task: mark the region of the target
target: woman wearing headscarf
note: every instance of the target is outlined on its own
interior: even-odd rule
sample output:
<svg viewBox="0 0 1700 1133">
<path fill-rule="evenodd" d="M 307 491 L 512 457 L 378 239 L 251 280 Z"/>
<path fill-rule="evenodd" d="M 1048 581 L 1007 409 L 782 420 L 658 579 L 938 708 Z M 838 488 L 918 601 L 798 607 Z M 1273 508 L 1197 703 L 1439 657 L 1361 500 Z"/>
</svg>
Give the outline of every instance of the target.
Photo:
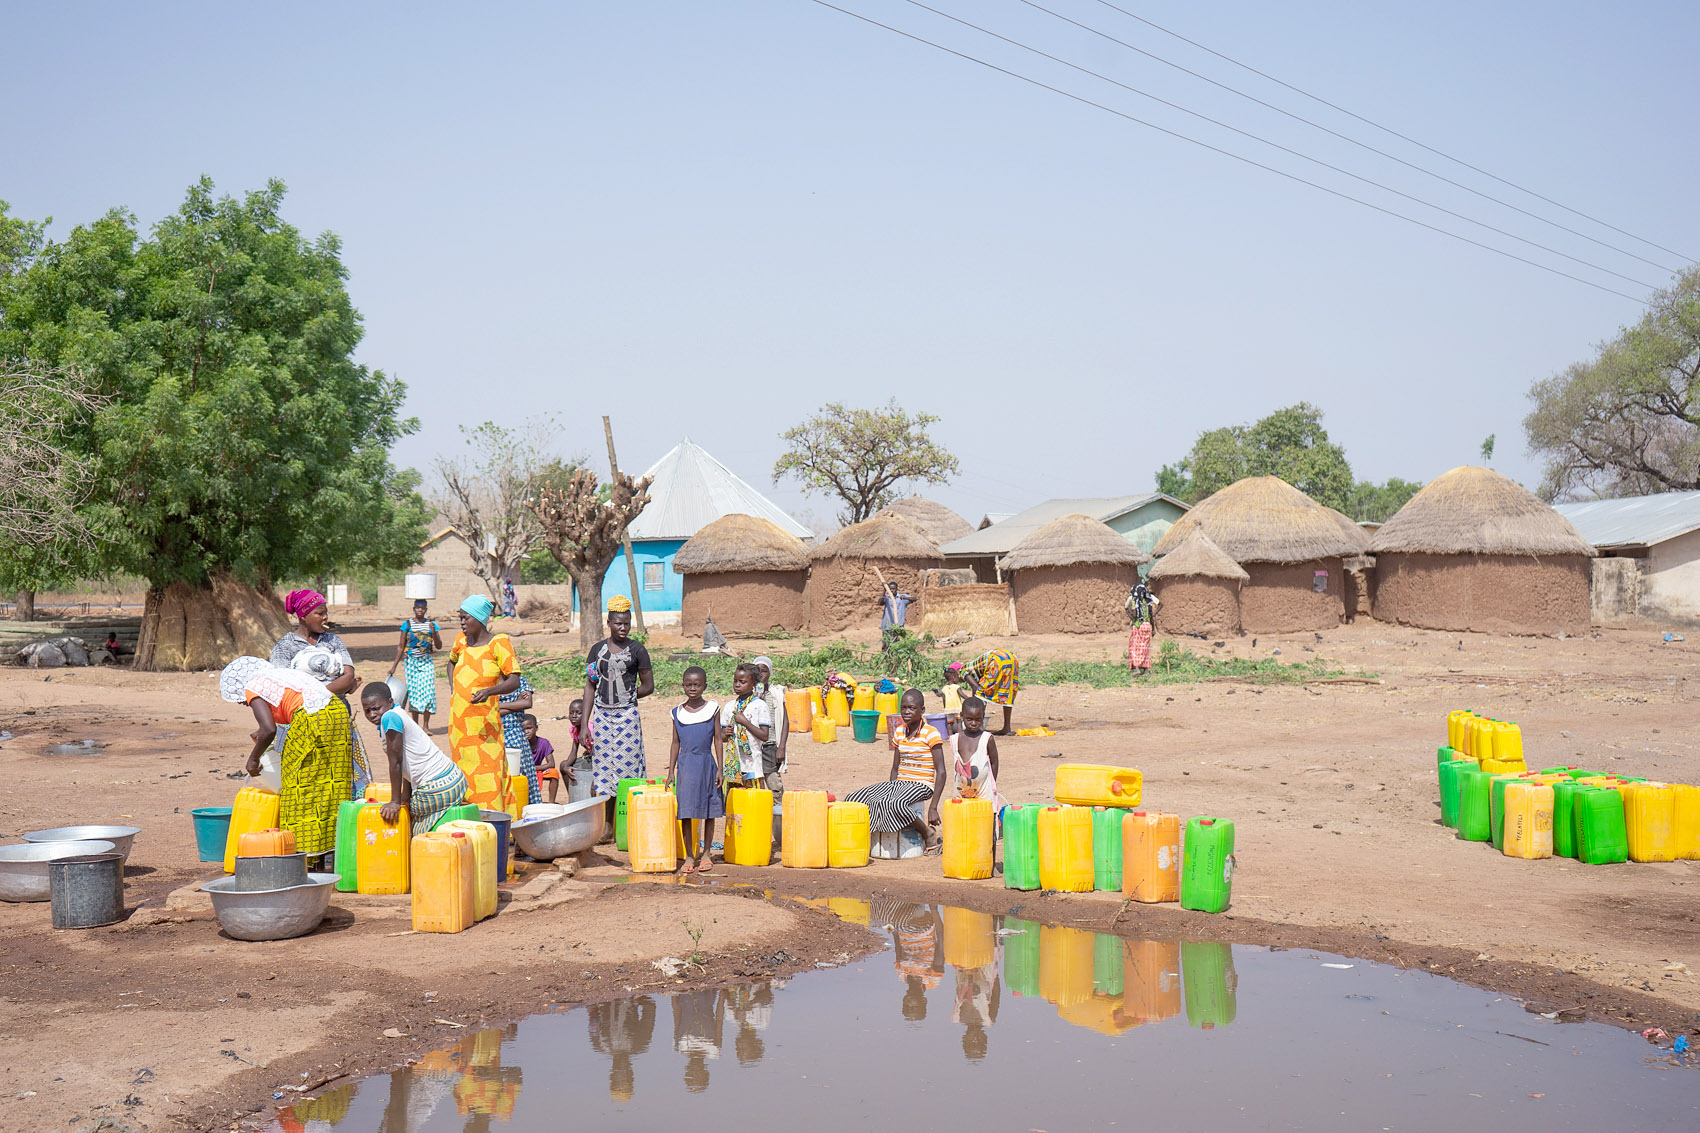
<svg viewBox="0 0 1700 1133">
<path fill-rule="evenodd" d="M 452 690 L 450 706 L 450 754 L 467 780 L 466 802 L 490 810 L 507 809 L 510 801 L 503 732 L 498 710 L 498 697 L 518 690 L 521 680 L 517 657 L 507 634 L 491 634 L 489 626 L 495 615 L 495 603 L 486 595 L 473 595 L 461 603 L 458 614 L 462 630 L 450 649 L 449 662 L 452 667 Z"/>
<path fill-rule="evenodd" d="M 340 665 L 340 671 L 326 680 L 316 666 L 311 675 L 319 676 L 327 690 L 340 700 L 350 719 L 350 739 L 356 785 L 362 785 L 372 777 L 363 746 L 354 728 L 352 711 L 346 698 L 360 683 L 349 650 L 339 635 L 328 629 L 328 602 L 324 595 L 312 589 L 290 591 L 284 602 L 286 613 L 297 620 L 295 628 L 280 638 L 271 651 L 270 664 L 285 669 L 295 667 L 300 655 L 315 648 L 329 653 Z M 280 755 L 288 735 L 286 726 L 279 731 L 278 748 Z"/>
<path fill-rule="evenodd" d="M 643 778 L 647 771 L 638 701 L 654 692 L 654 681 L 650 658 L 643 644 L 631 640 L 631 601 L 618 595 L 610 599 L 607 606 L 608 637 L 592 646 L 587 658 L 587 681 L 583 696 L 590 709 L 590 734 L 593 740 L 593 793 L 609 797 L 609 809 L 613 808 L 620 778 Z"/>
<path fill-rule="evenodd" d="M 230 663 L 220 674 L 220 695 L 228 702 L 249 704 L 258 727 L 251 735 L 254 744 L 244 768 L 250 776 L 260 775 L 260 755 L 287 729 L 282 745 L 279 827 L 295 834 L 297 851 L 308 855 L 310 869 L 318 867 L 315 860 L 334 848 L 337 809 L 352 794 L 351 723 L 347 704 L 310 675 L 291 668 L 276 667 L 263 658 L 243 656 Z"/>
</svg>

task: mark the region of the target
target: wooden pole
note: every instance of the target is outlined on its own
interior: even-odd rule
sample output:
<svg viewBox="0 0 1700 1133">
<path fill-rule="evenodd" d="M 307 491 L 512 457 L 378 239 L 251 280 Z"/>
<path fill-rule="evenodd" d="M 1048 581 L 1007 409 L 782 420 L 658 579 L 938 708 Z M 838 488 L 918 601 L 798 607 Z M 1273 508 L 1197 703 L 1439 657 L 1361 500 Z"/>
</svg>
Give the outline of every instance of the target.
<svg viewBox="0 0 1700 1133">
<path fill-rule="evenodd" d="M 633 630 L 640 634 L 646 634 L 639 582 L 632 546 L 628 532 L 623 529 L 621 536 L 621 545 L 627 563 L 630 591 L 633 609 Z M 612 477 L 617 480 L 619 474 L 610 418 L 604 414 L 603 421 Z"/>
</svg>

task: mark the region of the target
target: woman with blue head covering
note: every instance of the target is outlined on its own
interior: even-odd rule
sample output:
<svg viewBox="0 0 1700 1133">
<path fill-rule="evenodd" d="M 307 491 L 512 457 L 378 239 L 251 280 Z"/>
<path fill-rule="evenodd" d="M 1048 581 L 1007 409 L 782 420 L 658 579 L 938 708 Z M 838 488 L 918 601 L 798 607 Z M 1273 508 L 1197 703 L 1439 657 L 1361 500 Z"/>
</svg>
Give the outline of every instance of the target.
<svg viewBox="0 0 1700 1133">
<path fill-rule="evenodd" d="M 459 617 L 462 630 L 448 653 L 452 674 L 450 738 L 451 756 L 467 780 L 466 802 L 490 810 L 512 809 L 509 786 L 498 703 L 499 696 L 515 691 L 521 683 L 519 664 L 508 635 L 491 633 L 489 626 L 495 615 L 495 603 L 485 595 L 472 595 L 460 604 Z"/>
</svg>

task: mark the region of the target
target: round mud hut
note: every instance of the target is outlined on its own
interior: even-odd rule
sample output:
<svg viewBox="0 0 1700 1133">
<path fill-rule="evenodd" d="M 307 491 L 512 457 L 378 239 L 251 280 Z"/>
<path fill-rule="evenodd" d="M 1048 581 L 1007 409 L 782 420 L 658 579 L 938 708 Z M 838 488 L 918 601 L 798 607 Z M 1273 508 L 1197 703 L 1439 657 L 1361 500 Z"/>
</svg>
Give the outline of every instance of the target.
<svg viewBox="0 0 1700 1133">
<path fill-rule="evenodd" d="M 1138 578 L 1138 566 L 1150 557 L 1108 526 L 1084 514 L 1070 514 L 1048 522 L 1023 538 L 998 564 L 1009 577 L 1019 633 L 1080 633 L 1113 632 L 1128 625 L 1125 604 L 1129 591 Z"/>
<path fill-rule="evenodd" d="M 1489 469 L 1465 466 L 1453 469 L 1429 483 L 1374 534 L 1369 551 L 1377 558 L 1373 614 L 1380 620 L 1433 629 L 1518 634 L 1580 633 L 1590 626 L 1591 558 L 1595 551 L 1567 519 L 1519 485 Z"/>
<path fill-rule="evenodd" d="M 973 533 L 974 529 L 968 521 L 947 507 L 924 497 L 916 496 L 896 501 L 876 514 L 883 516 L 896 516 L 907 520 L 919 528 L 924 535 L 941 548 L 946 544 Z"/>
<path fill-rule="evenodd" d="M 1150 568 L 1147 578 L 1161 603 L 1157 618 L 1158 627 L 1166 633 L 1235 634 L 1242 632 L 1241 591 L 1250 574 L 1220 549 L 1201 528 L 1195 528 Z"/>
<path fill-rule="evenodd" d="M 1207 498 L 1181 517 L 1155 546 L 1159 558 L 1177 549 L 1194 529 L 1202 529 L 1224 554 L 1239 564 L 1249 576 L 1239 595 L 1242 629 L 1254 633 L 1313 631 L 1336 627 L 1345 619 L 1347 588 L 1343 561 L 1362 554 L 1361 533 L 1349 534 L 1335 513 L 1276 476 L 1241 479 Z"/>
<path fill-rule="evenodd" d="M 809 571 L 809 551 L 804 543 L 769 520 L 742 514 L 728 514 L 707 525 L 690 538 L 674 556 L 673 569 L 683 576 L 681 626 L 688 634 L 698 633 L 709 617 L 724 634 L 756 634 L 778 629 L 799 632 L 807 625 L 806 585 Z"/>
<path fill-rule="evenodd" d="M 881 577 L 920 599 L 922 571 L 945 566 L 941 549 L 914 524 L 898 516 L 877 516 L 842 529 L 810 551 L 811 564 L 807 588 L 807 628 L 810 633 L 829 633 L 857 627 L 877 627 L 881 616 Z M 910 608 L 907 624 L 916 626 L 924 613 L 918 602 Z"/>
</svg>

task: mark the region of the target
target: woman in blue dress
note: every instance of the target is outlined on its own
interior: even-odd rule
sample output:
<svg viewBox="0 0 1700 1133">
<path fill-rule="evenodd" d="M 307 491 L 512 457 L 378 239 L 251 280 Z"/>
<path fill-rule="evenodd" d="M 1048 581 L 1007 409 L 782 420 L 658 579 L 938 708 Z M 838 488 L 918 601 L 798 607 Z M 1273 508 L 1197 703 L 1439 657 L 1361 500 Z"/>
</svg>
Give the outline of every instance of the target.
<svg viewBox="0 0 1700 1133">
<path fill-rule="evenodd" d="M 439 626 L 428 617 L 428 605 L 426 599 L 416 599 L 413 604 L 413 618 L 401 624 L 396 656 L 386 677 L 393 677 L 398 665 L 405 663 L 406 708 L 416 722 L 429 733 L 431 715 L 437 711 L 434 654 L 442 650 Z"/>
<path fill-rule="evenodd" d="M 681 873 L 712 873 L 711 850 L 715 820 L 725 815 L 721 788 L 722 735 L 718 724 L 719 704 L 704 697 L 708 677 L 701 667 L 691 666 L 682 675 L 682 687 L 686 700 L 671 711 L 673 727 L 667 778 L 673 787 L 679 820 L 692 820 L 686 839 L 685 857 Z M 696 845 L 700 833 L 700 853 Z"/>
<path fill-rule="evenodd" d="M 521 764 L 528 783 L 528 804 L 542 803 L 543 797 L 530 742 L 524 734 L 523 721 L 525 714 L 534 708 L 534 689 L 522 674 L 518 688 L 512 692 L 498 697 L 498 709 L 502 725 L 504 749 L 520 749 L 524 754 Z"/>
</svg>

